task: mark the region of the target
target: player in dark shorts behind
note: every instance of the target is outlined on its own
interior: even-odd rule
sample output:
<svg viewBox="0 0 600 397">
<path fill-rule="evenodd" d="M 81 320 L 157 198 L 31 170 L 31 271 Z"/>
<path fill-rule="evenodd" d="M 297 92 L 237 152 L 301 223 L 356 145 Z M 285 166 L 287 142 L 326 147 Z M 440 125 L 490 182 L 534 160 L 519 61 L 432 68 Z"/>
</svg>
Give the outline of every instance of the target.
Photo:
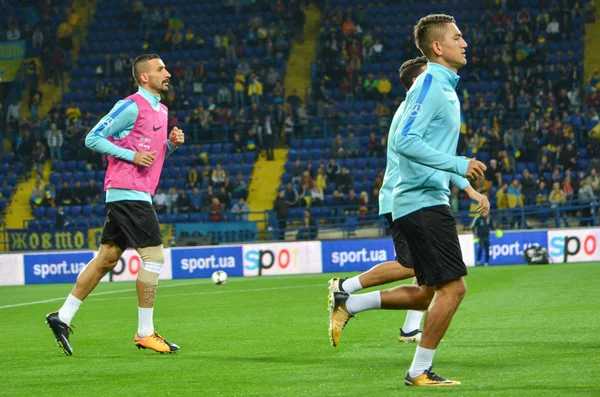
<svg viewBox="0 0 600 397">
<path fill-rule="evenodd" d="M 350 295 L 363 289 L 402 280 L 408 279 L 415 276 L 411 251 L 407 242 L 400 229 L 392 223 L 392 191 L 399 175 L 397 156 L 388 144 L 387 155 L 387 165 L 383 183 L 379 193 L 379 212 L 387 221 L 391 232 L 396 254 L 395 261 L 384 262 L 357 276 L 350 278 L 332 278 L 329 283 L 328 305 L 330 309 L 330 320 L 329 327 L 330 339 L 333 346 L 338 346 L 341 331 L 345 325 L 344 318 L 350 318 L 343 315 L 338 319 L 334 309 L 336 292 L 344 292 Z M 400 329 L 399 342 L 403 343 L 420 342 L 421 334 L 419 329 L 424 312 L 420 310 L 408 310 L 404 325 Z M 427 58 L 419 57 L 405 62 L 400 69 L 400 80 L 404 87 L 408 91 L 418 76 L 426 70 L 427 64 Z M 377 292 L 372 295 L 367 294 L 354 296 L 366 300 L 365 304 L 359 304 L 352 315 L 364 310 L 379 309 L 383 298 L 379 297 Z M 472 199 L 478 201 L 488 201 L 485 197 L 476 192 L 470 185 L 456 179 L 459 184 Z M 389 137 L 393 138 L 400 120 L 404 111 L 404 102 L 396 112 L 390 128 Z M 395 294 L 404 290 L 394 290 Z M 418 284 L 415 278 L 413 285 Z M 398 304 L 403 304 L 401 300 Z"/>
<path fill-rule="evenodd" d="M 334 305 L 330 305 L 330 318 L 335 323 L 330 328 L 339 333 L 350 317 L 357 312 L 374 308 L 393 309 L 428 309 L 424 329 L 412 363 L 405 376 L 404 383 L 409 386 L 457 386 L 460 382 L 443 378 L 432 371 L 432 362 L 436 350 L 466 292 L 466 286 L 463 279 L 467 272 L 463 261 L 454 218 L 449 209 L 449 181 L 461 189 L 470 184 L 464 177 L 473 179 L 482 175 L 486 168 L 484 164 L 474 159 L 455 157 L 460 130 L 460 104 L 456 91 L 458 80 L 457 70 L 466 64 L 466 43 L 452 16 L 436 14 L 422 18 L 415 27 L 414 33 L 416 45 L 429 60 L 427 71 L 419 76 L 407 94 L 405 108 L 388 143 L 397 156 L 399 176 L 393 189 L 392 202 L 393 227 L 401 231 L 409 245 L 419 286 L 402 286 L 391 290 L 351 296 L 340 291 L 333 294 Z M 489 211 L 489 202 L 481 194 L 478 203 L 478 211 L 484 215 Z M 392 294 L 396 289 L 400 293 Z"/>
</svg>

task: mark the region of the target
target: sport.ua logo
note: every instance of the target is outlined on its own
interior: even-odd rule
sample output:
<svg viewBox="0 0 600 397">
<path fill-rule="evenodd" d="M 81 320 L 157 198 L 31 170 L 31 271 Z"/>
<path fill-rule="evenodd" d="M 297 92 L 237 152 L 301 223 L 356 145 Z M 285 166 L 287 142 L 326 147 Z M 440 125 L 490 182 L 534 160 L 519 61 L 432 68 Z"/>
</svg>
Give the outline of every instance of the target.
<svg viewBox="0 0 600 397">
<path fill-rule="evenodd" d="M 421 103 L 415 103 L 411 110 L 410 109 L 409 116 L 412 117 L 416 117 L 420 115 L 422 113 L 423 107 Z"/>
</svg>

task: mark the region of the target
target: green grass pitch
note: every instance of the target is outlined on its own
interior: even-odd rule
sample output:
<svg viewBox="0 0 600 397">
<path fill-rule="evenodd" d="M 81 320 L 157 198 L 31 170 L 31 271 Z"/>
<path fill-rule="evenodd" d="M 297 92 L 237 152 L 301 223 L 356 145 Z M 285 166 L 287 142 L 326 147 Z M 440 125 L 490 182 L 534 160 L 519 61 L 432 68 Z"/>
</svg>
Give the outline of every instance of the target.
<svg viewBox="0 0 600 397">
<path fill-rule="evenodd" d="M 74 321 L 75 332 L 71 339 L 75 351 L 72 357 L 63 356 L 44 321 L 44 315 L 60 306 L 72 285 L 53 285 L 0 288 L 0 334 L 3 339 L 0 351 L 0 396 L 294 396 L 388 396 L 406 395 L 507 396 L 600 395 L 600 288 L 600 263 L 478 268 L 469 270 L 467 295 L 436 355 L 435 368 L 441 375 L 462 381 L 462 386 L 437 390 L 405 387 L 402 380 L 414 354 L 415 344 L 402 345 L 397 342 L 398 329 L 403 323 L 405 312 L 377 311 L 363 313 L 348 323 L 337 349 L 328 345 L 326 308 L 327 274 L 291 277 L 231 278 L 226 286 L 215 286 L 208 280 L 176 280 L 160 283 L 155 312 L 155 324 L 160 333 L 182 347 L 180 353 L 169 355 L 139 350 L 132 344 L 137 325 L 137 308 L 133 283 L 101 284 L 82 306 Z M 47 302 L 11 307 L 7 306 L 36 301 Z"/>
</svg>

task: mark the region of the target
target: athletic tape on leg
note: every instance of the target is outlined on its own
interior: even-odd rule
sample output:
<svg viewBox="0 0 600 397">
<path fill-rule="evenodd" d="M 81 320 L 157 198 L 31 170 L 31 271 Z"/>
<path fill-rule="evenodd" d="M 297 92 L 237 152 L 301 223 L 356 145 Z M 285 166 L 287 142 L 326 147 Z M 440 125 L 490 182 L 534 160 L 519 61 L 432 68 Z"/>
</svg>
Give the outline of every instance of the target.
<svg viewBox="0 0 600 397">
<path fill-rule="evenodd" d="M 144 283 L 155 285 L 157 285 L 160 271 L 164 263 L 163 245 L 158 246 L 139 248 L 138 251 L 142 260 L 142 264 L 138 274 L 138 280 Z"/>
<path fill-rule="evenodd" d="M 164 264 L 164 249 L 162 243 L 161 245 L 152 247 L 148 247 L 138 248 L 137 251 L 141 258 L 142 262 L 149 263 L 157 263 Z"/>
</svg>

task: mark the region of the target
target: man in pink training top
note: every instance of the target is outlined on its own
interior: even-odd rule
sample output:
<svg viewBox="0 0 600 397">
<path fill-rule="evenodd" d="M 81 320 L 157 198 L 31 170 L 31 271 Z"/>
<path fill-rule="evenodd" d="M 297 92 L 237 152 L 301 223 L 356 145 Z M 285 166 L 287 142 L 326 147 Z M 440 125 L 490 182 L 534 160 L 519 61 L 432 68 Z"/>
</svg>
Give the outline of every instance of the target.
<svg viewBox="0 0 600 397">
<path fill-rule="evenodd" d="M 73 351 L 69 341 L 70 325 L 82 302 L 109 271 L 113 269 L 125 249 L 129 247 L 136 249 L 142 260 L 136 283 L 139 320 L 134 342 L 140 349 L 150 349 L 163 353 L 179 350 L 179 346 L 169 342 L 155 332 L 153 324 L 153 309 L 160 270 L 164 264 L 163 245 L 158 219 L 152 205 L 152 197 L 158 184 L 165 157 L 184 142 L 184 133 L 175 126 L 168 135 L 167 128 L 168 111 L 166 106 L 160 103 L 161 95 L 168 92 L 170 74 L 157 54 L 146 54 L 136 58 L 132 68 L 133 76 L 139 87 L 138 92 L 116 103 L 112 110 L 88 133 L 85 143 L 88 148 L 110 157 L 104 185 L 106 193 L 106 205 L 107 213 L 98 254 L 81 272 L 72 291 L 59 311 L 50 313 L 46 316 L 47 322 L 64 353 L 71 356 Z"/>
</svg>

